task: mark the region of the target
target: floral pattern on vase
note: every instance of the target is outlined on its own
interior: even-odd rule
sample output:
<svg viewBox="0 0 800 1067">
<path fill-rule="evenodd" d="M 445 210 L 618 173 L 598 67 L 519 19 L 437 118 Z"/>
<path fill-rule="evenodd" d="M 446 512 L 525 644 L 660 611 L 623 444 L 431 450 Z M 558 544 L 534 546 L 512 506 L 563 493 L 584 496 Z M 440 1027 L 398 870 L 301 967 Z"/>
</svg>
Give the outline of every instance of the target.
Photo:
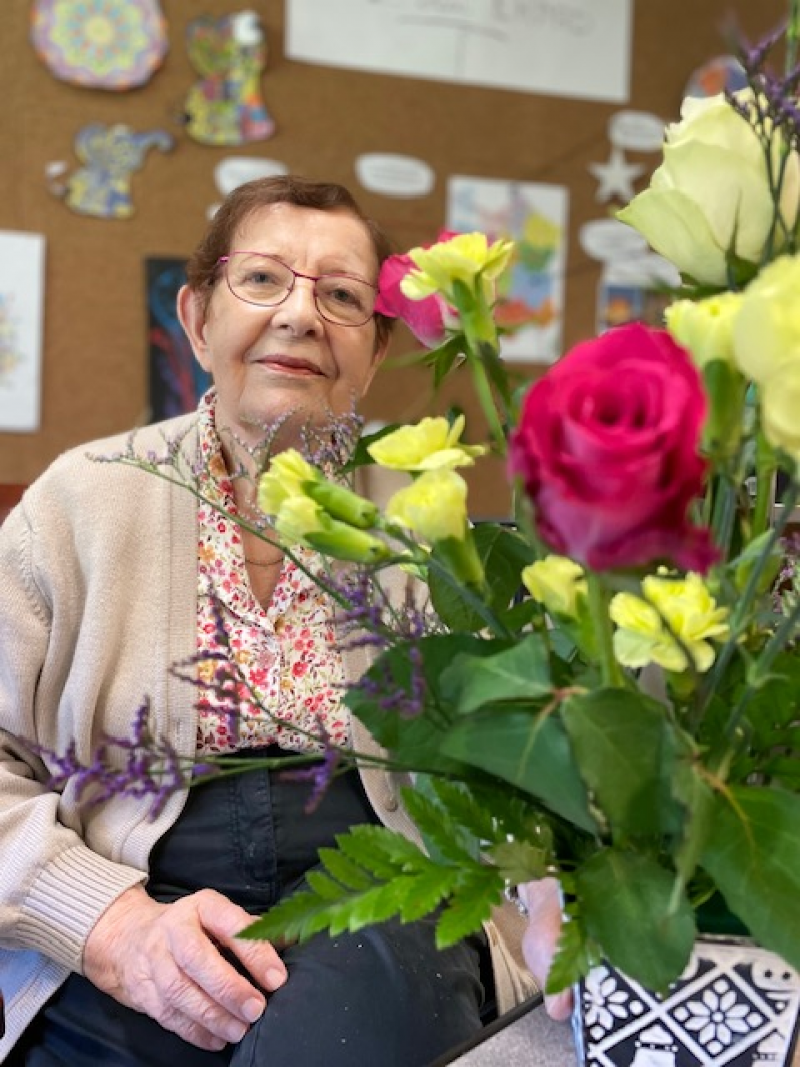
<svg viewBox="0 0 800 1067">
<path fill-rule="evenodd" d="M 798 1035 L 800 1003 L 800 977 L 779 957 L 743 939 L 702 938 L 698 942 L 689 965 L 679 980 L 671 985 L 666 998 L 650 991 L 606 964 L 596 967 L 579 986 L 573 1023 L 579 1062 L 592 1067 L 723 1067 L 761 1067 L 790 1064 Z"/>
</svg>

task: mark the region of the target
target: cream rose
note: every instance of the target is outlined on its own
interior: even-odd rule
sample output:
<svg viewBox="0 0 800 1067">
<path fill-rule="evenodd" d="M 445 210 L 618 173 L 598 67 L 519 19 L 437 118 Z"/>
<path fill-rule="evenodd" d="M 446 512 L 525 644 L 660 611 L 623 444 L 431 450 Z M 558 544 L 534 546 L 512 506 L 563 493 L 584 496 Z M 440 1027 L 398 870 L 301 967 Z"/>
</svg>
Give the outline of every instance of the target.
<svg viewBox="0 0 800 1067">
<path fill-rule="evenodd" d="M 681 121 L 667 127 L 662 163 L 652 176 L 650 188 L 637 195 L 617 216 L 641 233 L 654 250 L 672 262 L 683 275 L 705 285 L 724 286 L 729 283 L 729 255 L 754 265 L 760 264 L 774 225 L 774 207 L 763 147 L 753 126 L 729 104 L 722 94 L 702 99 L 686 98 L 681 109 Z M 797 217 L 800 170 L 797 153 L 792 151 L 787 162 L 780 198 L 780 210 L 785 228 L 793 229 Z M 773 135 L 774 170 L 778 168 L 782 146 L 780 136 Z M 771 252 L 781 248 L 781 225 L 775 228 Z M 752 99 L 752 90 L 746 88 L 735 95 L 743 104 Z"/>
</svg>

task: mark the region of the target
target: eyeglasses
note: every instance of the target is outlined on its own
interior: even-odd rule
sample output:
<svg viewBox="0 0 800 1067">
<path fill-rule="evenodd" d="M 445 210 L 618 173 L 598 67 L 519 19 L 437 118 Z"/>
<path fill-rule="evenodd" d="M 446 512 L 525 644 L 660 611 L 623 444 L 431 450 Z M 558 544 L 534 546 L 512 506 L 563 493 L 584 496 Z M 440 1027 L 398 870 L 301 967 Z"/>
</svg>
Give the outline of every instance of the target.
<svg viewBox="0 0 800 1067">
<path fill-rule="evenodd" d="M 315 304 L 321 317 L 332 324 L 355 327 L 365 324 L 373 315 L 378 291 L 377 287 L 359 278 L 343 273 L 334 273 L 312 276 L 297 272 L 280 260 L 268 255 L 245 251 L 234 251 L 230 255 L 220 257 L 218 263 L 224 264 L 226 282 L 233 295 L 246 303 L 266 307 L 274 307 L 284 302 L 292 292 L 298 277 L 312 281 Z"/>
</svg>

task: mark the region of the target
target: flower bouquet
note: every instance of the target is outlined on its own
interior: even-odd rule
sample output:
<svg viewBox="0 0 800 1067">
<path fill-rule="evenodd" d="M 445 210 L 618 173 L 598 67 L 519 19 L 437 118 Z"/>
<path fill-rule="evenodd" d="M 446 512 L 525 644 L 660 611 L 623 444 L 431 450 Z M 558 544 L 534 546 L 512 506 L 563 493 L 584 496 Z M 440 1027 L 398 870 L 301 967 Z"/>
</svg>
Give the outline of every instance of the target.
<svg viewBox="0 0 800 1067">
<path fill-rule="evenodd" d="M 252 932 L 302 936 L 442 908 L 439 937 L 445 945 L 476 928 L 508 886 L 554 873 L 561 883 L 566 920 L 548 985 L 563 989 L 604 958 L 652 989 L 664 989 L 684 970 L 708 902 L 721 902 L 757 940 L 800 968 L 800 734 L 797 600 L 780 580 L 786 529 L 798 496 L 800 349 L 798 225 L 800 116 L 790 101 L 797 74 L 779 80 L 766 72 L 767 44 L 744 55 L 750 88 L 731 96 L 686 102 L 681 121 L 667 131 L 663 162 L 646 189 L 619 214 L 681 271 L 683 284 L 666 313 L 666 330 L 631 323 L 579 344 L 519 397 L 499 356 L 494 307 L 496 284 L 515 254 L 512 242 L 445 233 L 435 245 L 392 258 L 382 269 L 380 311 L 402 317 L 423 343 L 437 383 L 451 372 L 470 373 L 489 428 L 489 445 L 464 444 L 464 419 L 427 418 L 362 440 L 354 460 L 408 473 L 412 480 L 380 509 L 330 481 L 296 452 L 277 455 L 260 483 L 260 504 L 287 548 L 301 544 L 358 564 L 358 582 L 336 588 L 350 619 L 378 652 L 370 671 L 344 698 L 396 766 L 417 776 L 405 800 L 428 846 L 424 853 L 385 829 L 356 830 L 323 859 L 328 873 L 258 922 Z M 489 451 L 505 456 L 515 493 L 512 523 L 469 523 L 466 482 L 459 472 Z M 382 587 L 389 567 L 405 569 L 433 610 L 392 605 Z M 781 475 L 782 504 L 773 508 L 776 476 Z"/>
<path fill-rule="evenodd" d="M 465 443 L 464 417 L 431 417 L 361 439 L 346 471 L 367 463 L 408 474 L 410 481 L 379 508 L 295 451 L 274 455 L 259 484 L 259 506 L 287 553 L 309 547 L 334 563 L 317 577 L 339 604 L 354 640 L 372 647 L 372 665 L 343 700 L 383 749 L 379 755 L 329 749 L 323 772 L 370 760 L 414 775 L 403 798 L 425 847 L 381 826 L 356 827 L 323 853 L 307 887 L 253 923 L 249 937 L 301 937 L 438 911 L 438 942 L 444 947 L 476 930 L 511 886 L 552 875 L 560 882 L 565 920 L 547 989 L 563 990 L 604 960 L 650 991 L 665 991 L 686 969 L 698 932 L 719 909 L 795 969 L 800 969 L 800 654 L 797 643 L 800 607 L 785 537 L 800 490 L 800 254 L 800 112 L 796 109 L 795 12 L 790 20 L 788 77 L 769 74 L 767 56 L 778 35 L 743 56 L 750 87 L 734 95 L 685 102 L 681 121 L 667 129 L 663 160 L 649 187 L 620 212 L 682 275 L 663 330 L 630 323 L 578 344 L 530 387 L 516 388 L 501 359 L 494 298 L 516 252 L 512 241 L 444 232 L 437 243 L 390 259 L 382 268 L 379 311 L 402 318 L 427 349 L 422 355 L 438 385 L 448 374 L 470 375 L 488 427 L 487 443 Z M 513 508 L 509 521 L 471 523 L 463 470 L 489 453 L 506 458 Z M 404 596 L 389 594 L 387 575 L 401 573 Z"/>
</svg>

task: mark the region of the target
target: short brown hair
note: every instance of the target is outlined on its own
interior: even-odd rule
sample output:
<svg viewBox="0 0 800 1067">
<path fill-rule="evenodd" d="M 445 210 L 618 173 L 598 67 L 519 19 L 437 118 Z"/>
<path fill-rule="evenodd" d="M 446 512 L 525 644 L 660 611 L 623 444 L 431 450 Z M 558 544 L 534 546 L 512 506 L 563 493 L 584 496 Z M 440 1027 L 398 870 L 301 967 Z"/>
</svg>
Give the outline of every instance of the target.
<svg viewBox="0 0 800 1067">
<path fill-rule="evenodd" d="M 189 286 L 201 299 L 206 307 L 218 277 L 218 260 L 231 250 L 233 235 L 250 214 L 265 206 L 278 203 L 286 203 L 300 207 L 324 211 L 346 211 L 361 221 L 369 234 L 379 267 L 392 252 L 388 237 L 375 221 L 366 216 L 348 189 L 337 183 L 321 182 L 290 174 L 252 180 L 237 187 L 227 196 L 213 218 L 205 234 L 187 263 L 186 272 Z M 376 342 L 379 347 L 388 339 L 395 320 L 376 312 Z"/>
</svg>

